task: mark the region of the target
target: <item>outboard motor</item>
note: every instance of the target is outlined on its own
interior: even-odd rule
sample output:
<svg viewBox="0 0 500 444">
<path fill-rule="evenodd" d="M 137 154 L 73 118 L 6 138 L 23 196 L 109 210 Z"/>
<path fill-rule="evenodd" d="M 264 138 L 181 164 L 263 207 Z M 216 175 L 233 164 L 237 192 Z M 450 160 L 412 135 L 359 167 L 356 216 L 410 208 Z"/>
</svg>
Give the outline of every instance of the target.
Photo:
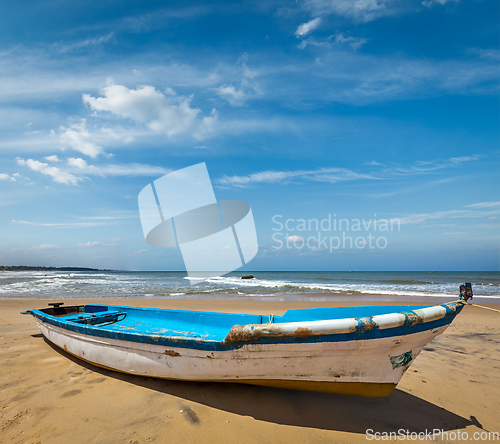
<svg viewBox="0 0 500 444">
<path fill-rule="evenodd" d="M 467 283 L 467 281 L 464 285 L 460 285 L 460 299 L 466 302 L 467 302 L 468 299 L 472 299 L 473 295 L 473 293 L 471 283 Z"/>
</svg>

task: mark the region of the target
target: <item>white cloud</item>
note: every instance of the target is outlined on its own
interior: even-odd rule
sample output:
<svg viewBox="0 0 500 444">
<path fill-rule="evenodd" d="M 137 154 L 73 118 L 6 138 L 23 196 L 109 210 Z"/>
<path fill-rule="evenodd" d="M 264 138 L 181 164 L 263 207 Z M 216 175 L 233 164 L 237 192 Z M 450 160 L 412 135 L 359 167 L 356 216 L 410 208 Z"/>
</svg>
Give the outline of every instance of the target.
<svg viewBox="0 0 500 444">
<path fill-rule="evenodd" d="M 81 175 L 96 175 L 104 177 L 109 176 L 157 176 L 170 173 L 173 170 L 163 167 L 137 163 L 125 164 L 115 164 L 91 165 L 81 158 L 68 158 L 65 165 L 60 168 L 49 165 L 36 160 L 30 159 L 26 160 L 18 158 L 17 163 L 22 166 L 26 166 L 32 170 L 52 177 L 55 182 L 74 185 L 88 177 Z"/>
<path fill-rule="evenodd" d="M 449 177 L 443 179 L 428 181 L 413 186 L 409 186 L 403 187 L 403 186 L 391 188 L 391 191 L 387 192 L 371 193 L 367 193 L 366 196 L 369 197 L 381 198 L 393 196 L 397 195 L 402 194 L 414 193 L 420 191 L 430 188 L 434 188 L 439 185 L 452 182 L 459 179 L 456 177 Z"/>
<path fill-rule="evenodd" d="M 5 180 L 16 181 L 16 178 L 8 175 L 9 174 L 1 173 L 0 174 L 0 180 Z"/>
<path fill-rule="evenodd" d="M 395 166 L 381 170 L 385 173 L 389 173 L 397 175 L 403 174 L 407 174 L 426 173 L 448 168 L 452 168 L 461 165 L 462 163 L 474 161 L 478 160 L 481 157 L 476 155 L 474 156 L 468 156 L 456 157 L 444 160 L 423 161 L 419 161 L 415 163 L 415 165 L 408 167 L 399 167 Z"/>
<path fill-rule="evenodd" d="M 92 131 L 88 128 L 86 119 L 81 119 L 79 123 L 72 124 L 67 128 L 63 126 L 60 127 L 60 140 L 63 150 L 67 149 L 71 149 L 94 158 L 101 154 L 111 157 L 113 155 L 104 151 L 103 146 L 120 142 L 127 144 L 135 140 L 131 135 L 121 129 L 117 132 L 111 128 L 94 126 Z M 59 158 L 55 155 L 46 157 L 48 161 L 58 162 Z"/>
<path fill-rule="evenodd" d="M 214 133 L 218 122 L 218 115 L 217 110 L 213 109 L 210 115 L 211 116 L 203 117 L 200 124 L 197 129 L 193 135 L 196 139 L 201 140 L 211 137 Z"/>
<path fill-rule="evenodd" d="M 224 84 L 214 90 L 220 97 L 228 101 L 231 105 L 236 107 L 243 106 L 248 99 L 256 97 L 261 94 L 261 90 L 260 86 L 255 79 L 260 74 L 257 70 L 251 69 L 247 66 L 248 57 L 245 52 L 238 60 L 233 69 L 236 78 L 234 83 L 239 82 L 239 87 L 236 87 L 232 84 Z"/>
<path fill-rule="evenodd" d="M 43 245 L 35 246 L 34 246 L 29 249 L 34 250 L 53 250 L 63 248 L 61 247 L 56 245 L 42 244 Z"/>
<path fill-rule="evenodd" d="M 26 166 L 32 170 L 36 171 L 49 176 L 56 182 L 66 184 L 76 185 L 82 179 L 77 177 L 54 166 L 50 166 L 46 163 L 31 159 L 25 160 L 18 158 L 17 163 L 22 166 Z"/>
<path fill-rule="evenodd" d="M 472 204 L 467 206 L 467 207 L 474 208 L 487 208 L 500 207 L 500 201 L 495 201 L 497 202 L 484 202 Z"/>
<path fill-rule="evenodd" d="M 101 132 L 104 136 L 104 137 L 108 139 L 112 139 L 122 141 L 126 143 L 130 143 L 135 140 L 132 136 L 128 135 L 122 135 L 118 134 L 111 128 L 107 128 L 103 127 L 102 129 L 101 127 Z"/>
<path fill-rule="evenodd" d="M 71 158 L 67 160 L 68 166 L 72 167 L 71 172 L 91 175 L 108 176 L 148 176 L 163 175 L 172 172 L 172 170 L 163 167 L 137 163 L 125 164 L 90 165 L 85 160 L 78 158 L 77 159 Z"/>
<path fill-rule="evenodd" d="M 111 32 L 107 34 L 100 37 L 81 40 L 76 41 L 68 43 L 58 43 L 54 44 L 54 47 L 57 52 L 62 53 L 70 52 L 76 50 L 90 46 L 94 46 L 99 45 L 110 40 L 114 33 L 115 32 Z"/>
<path fill-rule="evenodd" d="M 242 106 L 245 101 L 247 97 L 243 90 L 238 90 L 232 85 L 224 85 L 217 88 L 217 92 L 219 96 L 226 99 L 231 105 L 236 106 Z"/>
<path fill-rule="evenodd" d="M 338 45 L 347 44 L 353 48 L 356 51 L 369 41 L 365 38 L 357 38 L 350 36 L 345 36 L 341 33 L 337 32 L 335 35 L 331 35 L 325 38 L 319 39 L 311 37 L 304 39 L 297 47 L 300 49 L 304 49 L 308 46 L 325 47 L 332 48 L 334 44 Z"/>
<path fill-rule="evenodd" d="M 139 86 L 135 89 L 130 89 L 122 85 L 110 83 L 102 90 L 103 97 L 94 98 L 88 94 L 83 94 L 83 102 L 96 111 L 107 111 L 119 116 L 131 119 L 145 125 L 154 131 L 166 133 L 169 137 L 187 132 L 196 128 L 197 117 L 201 110 L 197 108 L 191 108 L 190 104 L 192 97 L 166 96 L 152 86 Z"/>
<path fill-rule="evenodd" d="M 367 174 L 362 174 L 343 168 L 321 168 L 316 170 L 282 171 L 265 171 L 251 174 L 247 176 L 225 176 L 215 181 L 219 185 L 223 186 L 248 187 L 258 183 L 289 183 L 295 180 L 304 180 L 320 182 L 326 182 L 333 183 L 341 181 L 347 181 L 359 179 L 379 179 L 375 176 Z"/>
<path fill-rule="evenodd" d="M 321 22 L 321 17 L 318 17 L 313 19 L 306 23 L 301 24 L 297 29 L 295 33 L 296 37 L 302 37 L 306 35 L 319 26 Z"/>
<path fill-rule="evenodd" d="M 81 169 L 85 169 L 89 166 L 85 160 L 80 158 L 70 158 L 67 160 L 67 164 L 70 166 L 77 167 L 75 168 Z"/>
<path fill-rule="evenodd" d="M 458 210 L 448 210 L 431 213 L 414 214 L 397 218 L 401 224 L 418 224 L 430 220 L 436 220 L 445 218 L 449 218 L 453 219 L 458 218 L 477 218 L 493 216 L 500 214 L 500 209 L 480 210 L 476 209 L 484 207 L 477 207 L 478 204 L 467 205 L 467 208 L 474 208 L 467 210 L 460 209 Z"/>
<path fill-rule="evenodd" d="M 167 63 L 163 60 L 150 58 L 148 54 L 126 54 L 119 60 L 109 58 L 85 59 L 85 69 L 82 69 L 83 60 L 77 55 L 62 56 L 54 51 L 52 46 L 44 46 L 43 41 L 30 47 L 25 45 L 16 45 L 0 54 L 2 61 L 2 86 L 0 90 L 0 103 L 4 106 L 10 103 L 19 104 L 35 100 L 58 101 L 68 103 L 72 101 L 71 97 L 94 91 L 97 85 L 101 85 L 104 79 L 112 73 L 122 78 L 122 84 L 133 82 L 144 84 L 162 84 L 166 78 L 171 86 L 181 85 L 194 90 L 208 86 L 212 87 L 221 82 L 218 77 L 219 61 L 215 60 L 211 66 L 183 63 L 178 60 Z M 35 127 L 40 128 L 40 122 L 29 115 L 34 113 L 35 109 L 29 110 L 23 106 L 22 111 L 26 115 L 21 126 L 26 130 L 26 122 L 32 122 Z M 42 112 L 36 111 L 46 119 L 54 114 L 59 114 L 56 108 L 45 108 Z M 143 75 L 140 82 L 130 67 L 138 68 Z M 96 63 L 89 63 L 92 59 Z"/>
<path fill-rule="evenodd" d="M 60 136 L 60 140 L 62 144 L 70 147 L 75 150 L 80 152 L 93 158 L 97 157 L 100 154 L 104 153 L 104 150 L 93 142 L 92 136 L 86 127 L 86 120 L 82 119 L 79 123 L 71 125 L 69 128 L 61 127 L 62 134 Z"/>
<path fill-rule="evenodd" d="M 133 219 L 137 217 L 135 213 L 128 215 L 125 213 L 124 215 L 114 216 L 91 216 L 79 217 L 76 221 L 66 222 L 50 222 L 46 223 L 22 220 L 11 220 L 12 223 L 31 226 L 40 227 L 65 228 L 73 228 L 92 227 L 106 225 L 112 225 L 117 223 L 117 221 L 125 219 Z"/>
<path fill-rule="evenodd" d="M 350 36 L 345 36 L 341 33 L 337 33 L 336 35 L 335 33 L 335 41 L 336 43 L 345 44 L 349 44 L 354 50 L 358 50 L 362 46 L 369 40 L 365 38 L 357 38 Z"/>
<path fill-rule="evenodd" d="M 375 169 L 369 173 L 358 172 L 343 168 L 333 167 L 321 168 L 314 170 L 282 171 L 266 171 L 254 173 L 246 176 L 224 176 L 214 182 L 221 186 L 248 187 L 260 183 L 288 183 L 299 180 L 304 180 L 318 182 L 334 183 L 342 181 L 363 180 L 361 179 L 376 180 L 380 180 L 405 175 L 419 175 L 433 172 L 439 170 L 460 166 L 463 163 L 478 160 L 480 156 L 464 156 L 460 157 L 456 157 L 445 160 L 419 161 L 414 165 L 407 167 L 402 167 L 395 165 L 387 167 L 377 162 L 373 161 L 368 164 Z M 445 179 L 432 183 L 434 184 L 447 182 L 453 179 Z M 416 190 L 420 189 L 428 185 L 424 184 L 414 188 Z M 492 206 L 496 203 L 484 203 L 479 205 L 488 205 Z M 393 195 L 391 193 L 386 196 Z"/>
<path fill-rule="evenodd" d="M 473 54 L 477 54 L 480 57 L 485 59 L 489 59 L 495 61 L 500 61 L 500 50 L 498 49 L 471 49 L 469 52 Z"/>
<path fill-rule="evenodd" d="M 102 247 L 107 246 L 99 242 L 90 242 L 89 240 L 89 242 L 81 244 L 76 245 L 81 248 L 89 248 Z"/>
<path fill-rule="evenodd" d="M 148 12 L 144 14 L 140 14 L 134 13 L 123 17 L 113 23 L 114 28 L 127 34 L 132 33 L 134 34 L 138 33 L 149 32 L 156 29 L 164 29 L 167 24 L 172 21 L 191 19 L 211 13 L 213 9 L 210 5 L 196 6 L 189 3 L 185 3 L 186 7 L 176 8 L 172 8 L 166 7 L 162 9 L 154 8 L 152 12 Z"/>
<path fill-rule="evenodd" d="M 297 235 L 287 236 L 287 245 L 289 242 L 293 243 L 300 242 L 304 242 L 304 239 L 300 236 Z"/>
<path fill-rule="evenodd" d="M 381 17 L 393 15 L 406 9 L 410 8 L 409 2 L 403 2 L 396 0 L 306 0 L 304 4 L 304 8 L 316 15 L 325 15 L 332 14 L 349 18 L 358 22 L 367 22 L 372 21 Z"/>
<path fill-rule="evenodd" d="M 172 172 L 172 170 L 159 166 L 155 166 L 143 164 L 135 163 L 129 164 L 113 164 L 101 166 L 94 167 L 96 174 L 107 176 L 149 176 L 164 175 Z"/>
<path fill-rule="evenodd" d="M 439 4 L 442 6 L 448 3 L 454 2 L 452 3 L 457 3 L 460 1 L 458 0 L 423 0 L 421 4 L 426 7 L 429 8 L 430 8 L 437 3 L 438 4 Z"/>
</svg>

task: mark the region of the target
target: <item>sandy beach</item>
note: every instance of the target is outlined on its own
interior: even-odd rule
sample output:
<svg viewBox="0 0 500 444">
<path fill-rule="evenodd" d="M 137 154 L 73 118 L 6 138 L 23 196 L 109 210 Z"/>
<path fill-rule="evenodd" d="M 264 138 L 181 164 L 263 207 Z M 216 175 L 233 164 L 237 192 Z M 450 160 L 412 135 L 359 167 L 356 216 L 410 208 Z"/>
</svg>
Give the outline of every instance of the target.
<svg viewBox="0 0 500 444">
<path fill-rule="evenodd" d="M 331 443 L 376 441 L 374 433 L 431 433 L 436 429 L 449 435 L 435 434 L 436 439 L 446 442 L 464 441 L 465 433 L 471 442 L 476 438 L 488 443 L 488 432 L 500 432 L 500 313 L 467 306 L 447 330 L 426 347 L 409 369 L 394 392 L 385 398 L 367 398 L 286 390 L 236 384 L 179 382 L 126 375 L 102 369 L 76 359 L 46 342 L 39 332 L 32 316 L 21 316 L 19 311 L 45 307 L 48 301 L 26 300 L 1 300 L 0 305 L 0 443 L 7 443 L 188 443 L 280 443 Z M 88 302 L 196 310 L 283 314 L 287 309 L 339 305 L 349 303 L 330 303 L 193 300 L 116 300 L 78 301 L 77 304 Z M 400 435 L 398 440 L 413 441 L 409 437 Z M 364 301 L 352 305 L 371 305 Z"/>
</svg>

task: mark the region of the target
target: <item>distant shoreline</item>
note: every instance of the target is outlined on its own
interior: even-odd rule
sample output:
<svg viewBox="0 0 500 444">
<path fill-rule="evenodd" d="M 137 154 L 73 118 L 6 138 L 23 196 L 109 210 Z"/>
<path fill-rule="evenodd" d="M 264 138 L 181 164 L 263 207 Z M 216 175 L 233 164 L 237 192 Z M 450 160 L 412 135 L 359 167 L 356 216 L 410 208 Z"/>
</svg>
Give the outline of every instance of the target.
<svg viewBox="0 0 500 444">
<path fill-rule="evenodd" d="M 33 266 L 0 266 L 0 272 L 18 272 L 49 271 L 61 271 L 65 272 L 80 271 L 116 271 L 109 269 L 102 269 L 79 267 L 55 267 Z"/>
</svg>

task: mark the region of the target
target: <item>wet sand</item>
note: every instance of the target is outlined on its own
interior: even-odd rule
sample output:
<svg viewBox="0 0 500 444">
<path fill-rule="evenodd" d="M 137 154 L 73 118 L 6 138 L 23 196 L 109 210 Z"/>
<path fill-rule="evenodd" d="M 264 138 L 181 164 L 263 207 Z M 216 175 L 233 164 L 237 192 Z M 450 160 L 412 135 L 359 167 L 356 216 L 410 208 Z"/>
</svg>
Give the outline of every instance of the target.
<svg viewBox="0 0 500 444">
<path fill-rule="evenodd" d="M 19 311 L 46 306 L 47 301 L 3 300 L 0 305 L 0 443 L 81 443 L 281 443 L 349 443 L 370 441 L 366 430 L 382 433 L 431 433 L 435 429 L 444 431 L 448 436 L 436 434 L 436 438 L 447 442 L 464 441 L 465 432 L 472 443 L 474 437 L 487 438 L 489 432 L 500 432 L 500 313 L 467 306 L 445 333 L 426 346 L 391 395 L 383 398 L 367 398 L 286 390 L 236 384 L 178 382 L 126 375 L 98 368 L 79 360 L 52 346 L 43 339 L 32 317 L 19 315 Z M 368 303 L 332 303 L 184 300 L 115 300 L 77 302 L 215 311 L 283 314 L 287 309 L 339 305 L 372 305 Z M 422 442 L 406 438 L 404 442 Z"/>
</svg>

